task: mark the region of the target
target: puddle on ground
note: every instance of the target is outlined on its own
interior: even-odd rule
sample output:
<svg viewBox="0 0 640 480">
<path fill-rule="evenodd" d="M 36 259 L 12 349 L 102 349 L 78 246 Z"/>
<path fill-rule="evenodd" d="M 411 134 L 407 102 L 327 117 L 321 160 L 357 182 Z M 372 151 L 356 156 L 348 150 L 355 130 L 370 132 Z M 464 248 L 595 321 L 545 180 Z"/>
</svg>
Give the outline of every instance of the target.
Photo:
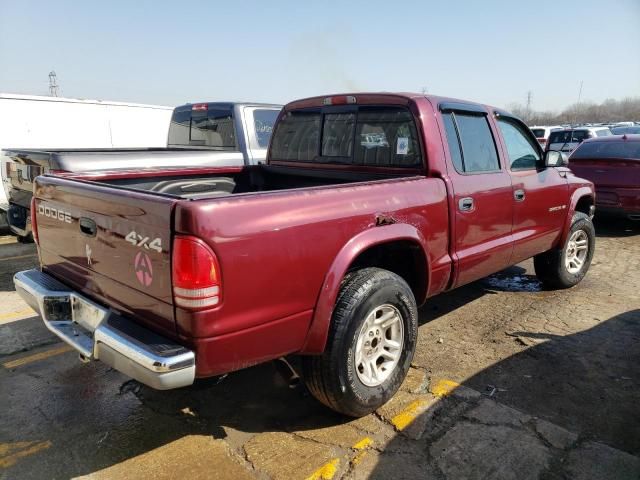
<svg viewBox="0 0 640 480">
<path fill-rule="evenodd" d="M 535 276 L 527 275 L 515 275 L 495 274 L 483 280 L 484 283 L 495 290 L 509 292 L 538 292 L 543 290 L 542 284 Z"/>
</svg>

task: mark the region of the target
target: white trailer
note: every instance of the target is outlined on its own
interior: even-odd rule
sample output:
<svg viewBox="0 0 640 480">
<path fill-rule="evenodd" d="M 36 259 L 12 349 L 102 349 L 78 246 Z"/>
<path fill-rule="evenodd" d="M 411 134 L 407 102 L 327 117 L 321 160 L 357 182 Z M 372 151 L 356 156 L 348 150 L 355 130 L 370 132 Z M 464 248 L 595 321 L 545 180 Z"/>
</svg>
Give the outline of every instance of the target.
<svg viewBox="0 0 640 480">
<path fill-rule="evenodd" d="M 0 150 L 9 148 L 22 149 L 68 149 L 119 148 L 151 148 L 167 146 L 168 131 L 173 107 L 105 101 L 0 93 Z M 4 189 L 0 187 L 0 210 L 7 210 L 7 201 Z"/>
</svg>

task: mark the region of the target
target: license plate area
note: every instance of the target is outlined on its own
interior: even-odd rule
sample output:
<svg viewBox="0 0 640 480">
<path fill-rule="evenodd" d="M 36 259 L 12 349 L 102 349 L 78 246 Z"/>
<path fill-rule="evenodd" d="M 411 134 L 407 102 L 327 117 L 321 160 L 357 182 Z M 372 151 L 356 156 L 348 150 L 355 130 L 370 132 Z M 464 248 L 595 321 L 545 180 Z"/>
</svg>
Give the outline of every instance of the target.
<svg viewBox="0 0 640 480">
<path fill-rule="evenodd" d="M 71 311 L 72 321 L 90 332 L 95 331 L 102 321 L 107 317 L 108 313 L 106 309 L 75 295 L 71 295 Z"/>
</svg>

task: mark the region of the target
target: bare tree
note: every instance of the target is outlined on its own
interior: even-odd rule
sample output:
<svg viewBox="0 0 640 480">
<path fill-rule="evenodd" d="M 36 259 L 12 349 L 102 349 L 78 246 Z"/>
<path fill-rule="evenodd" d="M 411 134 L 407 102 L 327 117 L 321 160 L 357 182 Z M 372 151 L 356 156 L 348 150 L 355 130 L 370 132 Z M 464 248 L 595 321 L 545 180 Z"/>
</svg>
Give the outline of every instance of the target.
<svg viewBox="0 0 640 480">
<path fill-rule="evenodd" d="M 570 105 L 559 113 L 548 111 L 531 111 L 524 105 L 516 103 L 507 106 L 510 111 L 524 120 L 528 125 L 545 125 L 575 123 L 599 123 L 623 121 L 640 121 L 640 97 L 628 97 L 620 100 L 608 99 L 599 104 L 584 101 Z"/>
</svg>

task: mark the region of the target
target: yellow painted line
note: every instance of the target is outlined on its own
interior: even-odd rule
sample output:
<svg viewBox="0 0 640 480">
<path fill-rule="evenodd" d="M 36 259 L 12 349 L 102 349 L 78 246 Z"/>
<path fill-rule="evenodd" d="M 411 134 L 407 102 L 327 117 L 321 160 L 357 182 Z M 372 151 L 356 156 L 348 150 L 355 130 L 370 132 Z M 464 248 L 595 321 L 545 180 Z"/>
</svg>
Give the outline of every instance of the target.
<svg viewBox="0 0 640 480">
<path fill-rule="evenodd" d="M 9 323 L 15 320 L 37 315 L 35 311 L 30 308 L 20 310 L 2 314 L 0 314 L 0 324 Z"/>
<path fill-rule="evenodd" d="M 305 480 L 330 480 L 334 477 L 337 472 L 340 463 L 340 459 L 336 458 L 325 464 L 317 470 L 310 476 Z"/>
<path fill-rule="evenodd" d="M 365 450 L 358 452 L 358 454 L 351 460 L 351 464 L 355 466 L 359 464 L 367 454 L 368 453 L 367 450 Z"/>
<path fill-rule="evenodd" d="M 59 347 L 48 350 L 7 362 L 2 364 L 4 368 L 9 369 L 15 368 L 21 366 L 31 363 L 49 358 L 53 356 L 65 353 L 74 350 L 71 346 L 65 344 Z"/>
<path fill-rule="evenodd" d="M 363 450 L 369 447 L 373 444 L 373 440 L 369 437 L 365 437 L 363 438 L 353 445 L 354 450 Z"/>
<path fill-rule="evenodd" d="M 354 444 L 352 448 L 358 451 L 358 452 L 355 456 L 351 461 L 352 466 L 358 465 L 367 454 L 367 449 L 374 444 L 373 440 L 369 437 L 365 437 L 360 440 Z"/>
<path fill-rule="evenodd" d="M 400 431 L 404 430 L 408 426 L 425 410 L 429 403 L 429 401 L 425 399 L 417 399 L 411 403 L 401 412 L 395 416 L 391 419 L 391 423 Z"/>
<path fill-rule="evenodd" d="M 0 443 L 0 468 L 7 468 L 15 464 L 20 459 L 34 454 L 51 447 L 52 443 L 49 441 L 41 441 L 39 442 L 24 442 Z"/>
<path fill-rule="evenodd" d="M 438 397 L 443 397 L 449 395 L 454 390 L 460 386 L 460 384 L 454 381 L 443 379 L 438 381 L 432 386 L 430 390 L 432 394 Z"/>
<path fill-rule="evenodd" d="M 3 261 L 15 260 L 28 258 L 31 257 L 37 256 L 37 253 L 32 253 L 34 254 L 30 254 L 15 256 L 0 258 L 0 262 Z"/>
</svg>

